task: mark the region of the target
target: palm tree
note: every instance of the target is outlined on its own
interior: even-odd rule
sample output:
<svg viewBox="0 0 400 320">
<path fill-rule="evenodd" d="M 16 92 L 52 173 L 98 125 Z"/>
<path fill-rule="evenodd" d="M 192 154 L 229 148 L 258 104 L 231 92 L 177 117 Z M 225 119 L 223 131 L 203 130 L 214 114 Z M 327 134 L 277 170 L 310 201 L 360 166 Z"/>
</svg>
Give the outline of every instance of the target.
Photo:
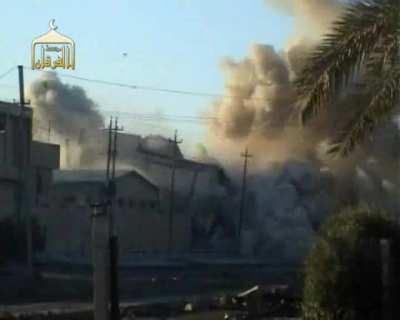
<svg viewBox="0 0 400 320">
<path fill-rule="evenodd" d="M 340 135 L 333 143 L 330 152 L 344 156 L 348 155 L 363 139 L 368 133 L 372 132 L 380 121 L 391 116 L 394 108 L 399 105 L 400 82 L 400 0 L 361 0 L 350 5 L 346 8 L 344 14 L 335 22 L 331 33 L 325 36 L 321 43 L 309 57 L 302 73 L 296 81 L 301 109 L 301 121 L 305 123 L 316 116 L 334 100 L 343 94 L 349 86 L 356 83 L 359 92 L 365 102 L 347 124 Z"/>
</svg>

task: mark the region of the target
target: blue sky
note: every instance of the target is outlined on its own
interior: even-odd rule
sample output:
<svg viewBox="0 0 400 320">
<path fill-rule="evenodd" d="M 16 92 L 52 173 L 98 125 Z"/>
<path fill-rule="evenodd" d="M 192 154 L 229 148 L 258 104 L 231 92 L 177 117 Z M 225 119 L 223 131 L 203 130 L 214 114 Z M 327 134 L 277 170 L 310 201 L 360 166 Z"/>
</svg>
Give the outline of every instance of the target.
<svg viewBox="0 0 400 320">
<path fill-rule="evenodd" d="M 147 86 L 215 93 L 223 93 L 223 76 L 219 67 L 222 59 L 227 56 L 239 59 L 245 57 L 252 43 L 269 43 L 279 49 L 283 47 L 292 32 L 292 20 L 267 8 L 261 0 L 110 0 L 51 1 L 47 0 L 15 0 L 2 7 L 2 18 L 0 22 L 0 74 L 13 66 L 20 64 L 29 66 L 31 41 L 48 30 L 48 21 L 54 17 L 60 32 L 74 38 L 77 47 L 76 70 L 67 72 L 75 75 Z M 213 100 L 209 98 L 129 90 L 64 79 L 65 82 L 82 85 L 87 91 L 89 96 L 103 109 L 137 113 L 149 113 L 160 112 L 170 115 L 198 115 L 208 110 Z M 139 133 L 161 132 L 170 135 L 176 127 L 186 141 L 186 145 L 202 141 L 206 128 L 192 123 L 154 123 L 135 121 L 122 113 L 119 118 L 129 131 Z M 0 99 L 11 100 L 18 97 L 16 87 L 17 81 L 16 72 L 0 80 Z M 32 71 L 26 71 L 27 83 L 38 75 Z M 125 58 L 123 52 L 128 54 Z"/>
</svg>

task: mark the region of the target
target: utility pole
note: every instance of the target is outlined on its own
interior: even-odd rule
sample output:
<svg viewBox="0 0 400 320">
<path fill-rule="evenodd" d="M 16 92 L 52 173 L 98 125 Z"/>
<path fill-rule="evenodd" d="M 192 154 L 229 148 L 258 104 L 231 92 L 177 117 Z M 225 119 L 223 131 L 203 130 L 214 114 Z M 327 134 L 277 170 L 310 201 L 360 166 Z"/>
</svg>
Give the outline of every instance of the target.
<svg viewBox="0 0 400 320">
<path fill-rule="evenodd" d="M 109 275 L 110 271 L 109 224 L 106 210 L 106 206 L 102 203 L 92 204 L 93 213 L 92 214 L 92 241 L 93 273 L 93 298 L 94 320 L 110 320 L 109 316 L 110 288 L 109 289 L 110 281 Z"/>
<path fill-rule="evenodd" d="M 114 225 L 112 209 L 112 203 L 115 196 L 116 189 L 115 184 L 115 173 L 117 153 L 117 140 L 118 132 L 123 130 L 123 128 L 118 126 L 118 119 L 114 118 L 114 125 L 111 117 L 108 130 L 108 139 L 107 162 L 106 174 L 107 184 L 106 188 L 107 190 L 107 199 L 105 202 L 105 208 L 109 218 L 109 243 L 110 253 L 109 257 L 110 267 L 110 315 L 112 320 L 118 320 L 120 316 L 118 286 L 118 237 Z"/>
<path fill-rule="evenodd" d="M 178 144 L 182 143 L 183 141 L 182 139 L 178 141 L 178 133 L 175 129 L 174 140 L 169 139 L 169 142 L 172 143 L 173 150 L 172 157 L 173 157 L 172 161 L 172 165 L 170 185 L 170 199 L 169 214 L 168 237 L 168 253 L 171 254 L 173 247 L 173 227 L 175 199 L 174 200 L 175 194 L 175 178 L 176 166 L 177 154 Z"/>
<path fill-rule="evenodd" d="M 108 143 L 107 158 L 106 177 L 107 184 L 109 183 L 110 179 L 110 171 L 111 155 L 112 137 L 112 122 L 113 118 L 111 116 L 110 119 L 108 130 Z"/>
<path fill-rule="evenodd" d="M 253 156 L 248 153 L 248 149 L 246 148 L 244 153 L 240 154 L 244 159 L 243 173 L 242 178 L 241 195 L 239 211 L 238 235 L 239 245 L 239 251 L 240 253 L 241 245 L 241 238 L 243 219 L 243 215 L 245 207 L 246 189 L 247 169 L 248 163 L 248 159 L 252 157 Z"/>
<path fill-rule="evenodd" d="M 26 235 L 26 261 L 28 270 L 32 273 L 33 269 L 32 238 L 31 204 L 30 197 L 31 199 L 32 186 L 30 166 L 30 142 L 32 134 L 31 131 L 31 124 L 24 123 L 24 108 L 27 103 L 25 102 L 24 89 L 24 82 L 23 65 L 18 66 L 19 89 L 20 103 L 19 122 L 18 124 L 20 144 L 18 164 L 20 173 L 20 201 L 19 205 L 20 217 L 23 215 L 22 221 L 25 221 Z"/>
<path fill-rule="evenodd" d="M 110 213 L 109 211 L 110 221 L 110 236 L 109 240 L 110 250 L 110 302 L 111 308 L 110 312 L 111 316 L 111 320 L 119 320 L 120 316 L 119 301 L 118 276 L 118 237 L 116 231 L 114 227 L 114 223 L 112 215 L 112 199 L 115 195 L 115 172 L 117 152 L 117 142 L 118 132 L 123 130 L 123 128 L 118 126 L 118 118 L 115 118 L 114 124 L 114 128 L 112 128 L 113 134 L 114 132 L 113 141 L 112 154 L 108 155 L 112 160 L 112 166 L 110 186 L 111 192 L 108 194 L 113 197 L 108 200 L 109 207 Z M 108 149 L 111 150 L 110 146 Z"/>
<path fill-rule="evenodd" d="M 118 118 L 115 118 L 114 125 L 114 138 L 113 143 L 112 162 L 112 175 L 111 173 L 112 179 L 115 179 L 115 171 L 117 152 L 117 143 L 118 131 L 123 131 L 123 127 L 119 127 L 118 124 Z"/>
<path fill-rule="evenodd" d="M 110 320 L 110 309 L 109 311 L 111 292 L 111 248 L 110 244 L 111 228 L 111 220 L 109 207 L 111 202 L 112 195 L 110 173 L 112 137 L 112 116 L 108 128 L 107 166 L 106 169 L 106 180 L 104 192 L 100 192 L 100 198 L 98 203 L 92 205 L 93 212 L 92 217 L 92 230 L 93 284 L 93 298 L 94 320 Z"/>
<path fill-rule="evenodd" d="M 118 119 L 111 117 L 107 131 L 108 131 L 107 161 L 106 168 L 105 198 L 101 199 L 99 204 L 93 206 L 95 210 L 94 217 L 98 217 L 93 225 L 94 263 L 95 270 L 93 279 L 94 283 L 94 296 L 95 320 L 119 320 L 120 316 L 118 285 L 118 239 L 114 225 L 112 209 L 112 204 L 116 193 L 115 178 L 115 173 L 117 153 L 117 136 L 119 131 L 123 131 L 123 128 L 118 126 Z M 100 208 L 102 214 L 97 214 Z M 107 290 L 107 293 L 102 292 Z"/>
<path fill-rule="evenodd" d="M 65 140 L 65 157 L 66 167 L 69 168 L 70 168 L 70 157 L 69 153 L 70 151 L 69 144 L 69 140 L 67 137 Z"/>
<path fill-rule="evenodd" d="M 48 123 L 48 141 L 50 144 L 51 134 L 51 120 L 49 120 Z"/>
</svg>

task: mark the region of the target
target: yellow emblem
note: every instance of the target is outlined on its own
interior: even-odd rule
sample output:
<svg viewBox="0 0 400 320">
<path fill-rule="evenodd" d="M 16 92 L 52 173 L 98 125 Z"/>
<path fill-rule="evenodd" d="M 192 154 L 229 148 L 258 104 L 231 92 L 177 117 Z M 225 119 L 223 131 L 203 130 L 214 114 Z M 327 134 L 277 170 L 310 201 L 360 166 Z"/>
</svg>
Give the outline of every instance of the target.
<svg viewBox="0 0 400 320">
<path fill-rule="evenodd" d="M 75 44 L 72 39 L 56 31 L 58 27 L 54 24 L 56 20 L 52 19 L 49 24 L 50 28 L 47 33 L 33 40 L 31 51 L 31 57 L 32 69 L 42 69 L 49 68 L 54 69 L 58 68 L 75 70 Z"/>
</svg>

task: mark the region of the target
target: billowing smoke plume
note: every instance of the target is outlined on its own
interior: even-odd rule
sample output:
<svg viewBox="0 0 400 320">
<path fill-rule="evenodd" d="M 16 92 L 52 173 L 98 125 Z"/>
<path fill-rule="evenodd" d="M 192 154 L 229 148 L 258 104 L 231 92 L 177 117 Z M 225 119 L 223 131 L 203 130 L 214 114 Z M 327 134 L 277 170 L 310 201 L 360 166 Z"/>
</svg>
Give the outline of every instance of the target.
<svg viewBox="0 0 400 320">
<path fill-rule="evenodd" d="M 246 221 L 244 227 L 247 238 L 247 250 L 261 254 L 270 254 L 275 247 L 286 258 L 294 258 L 294 251 L 299 255 L 304 254 L 312 241 L 314 232 L 327 215 L 346 205 L 364 202 L 382 207 L 387 210 L 396 212 L 399 206 L 397 199 L 399 180 L 389 172 L 397 172 L 399 155 L 394 146 L 400 142 L 398 126 L 392 122 L 387 123 L 349 157 L 345 159 L 332 159 L 326 155 L 327 145 L 341 133 L 340 129 L 348 123 L 349 118 L 363 106 L 363 98 L 350 91 L 346 100 L 339 99 L 330 105 L 325 112 L 308 126 L 301 128 L 298 123 L 293 80 L 301 71 L 308 54 L 317 43 L 315 37 L 327 31 L 334 18 L 340 13 L 342 4 L 333 0 L 266 0 L 267 5 L 278 7 L 294 17 L 297 29 L 290 44 L 283 52 L 276 52 L 272 46 L 257 44 L 252 46 L 249 57 L 237 62 L 227 58 L 221 65 L 226 77 L 226 88 L 225 97 L 214 104 L 209 141 L 211 148 L 221 158 L 238 159 L 233 166 L 233 175 L 240 176 L 242 159 L 239 154 L 247 147 L 253 156 L 250 161 L 249 195 L 246 204 Z M 295 243 L 302 243 L 303 250 L 292 250 Z"/>
<path fill-rule="evenodd" d="M 60 144 L 62 152 L 61 160 L 63 166 L 73 166 L 74 162 L 78 161 L 81 145 L 81 140 L 89 133 L 97 132 L 103 125 L 103 119 L 98 111 L 95 103 L 86 94 L 83 88 L 62 83 L 55 73 L 44 73 L 41 77 L 32 82 L 30 88 L 29 95 L 35 116 L 34 131 L 35 136 L 43 139 L 46 134 L 50 136 L 52 142 Z"/>
<path fill-rule="evenodd" d="M 30 84 L 29 94 L 35 117 L 33 129 L 36 139 L 61 145 L 61 168 L 101 169 L 105 168 L 106 161 L 108 137 L 106 131 L 102 130 L 104 126 L 104 120 L 95 102 L 87 96 L 86 92 L 82 87 L 69 85 L 62 82 L 55 73 L 44 73 Z M 151 135 L 144 138 L 138 135 L 121 133 L 118 139 L 118 168 L 131 169 L 137 165 L 134 160 L 141 156 L 137 152 L 138 146 L 149 153 L 165 157 L 182 157 L 180 150 L 174 150 L 169 140 L 161 136 Z"/>
<path fill-rule="evenodd" d="M 273 8 L 281 10 L 282 13 L 291 15 L 295 20 L 295 28 L 298 34 L 306 33 L 308 37 L 316 38 L 326 31 L 339 14 L 342 8 L 342 3 L 336 0 L 265 0 L 266 5 Z"/>
<path fill-rule="evenodd" d="M 289 144 L 294 147 L 302 144 L 283 137 L 287 135 L 292 135 L 293 127 L 287 126 L 290 122 L 295 95 L 290 79 L 290 73 L 285 61 L 274 51 L 273 47 L 265 45 L 254 45 L 251 52 L 251 56 L 243 61 L 237 62 L 228 59 L 224 61 L 223 66 L 226 76 L 226 97 L 215 103 L 214 108 L 215 119 L 211 125 L 212 131 L 225 143 L 231 143 L 234 150 L 237 146 L 243 149 L 245 145 L 251 149 L 275 150 L 269 153 L 265 152 L 265 160 L 283 160 L 288 158 Z M 231 147 L 223 149 L 231 156 Z"/>
<path fill-rule="evenodd" d="M 253 133 L 259 133 L 263 134 L 265 130 L 281 128 L 290 114 L 290 105 L 293 100 L 293 93 L 289 78 L 289 72 L 282 58 L 275 53 L 274 49 L 270 46 L 263 46 L 257 45 L 252 48 L 251 57 L 241 62 L 237 63 L 229 59 L 225 60 L 223 64 L 223 69 L 227 75 L 227 80 L 226 89 L 228 98 L 216 105 L 217 111 L 218 119 L 223 118 L 221 122 L 217 121 L 216 126 L 221 127 L 227 137 L 236 138 L 240 138 Z"/>
</svg>

